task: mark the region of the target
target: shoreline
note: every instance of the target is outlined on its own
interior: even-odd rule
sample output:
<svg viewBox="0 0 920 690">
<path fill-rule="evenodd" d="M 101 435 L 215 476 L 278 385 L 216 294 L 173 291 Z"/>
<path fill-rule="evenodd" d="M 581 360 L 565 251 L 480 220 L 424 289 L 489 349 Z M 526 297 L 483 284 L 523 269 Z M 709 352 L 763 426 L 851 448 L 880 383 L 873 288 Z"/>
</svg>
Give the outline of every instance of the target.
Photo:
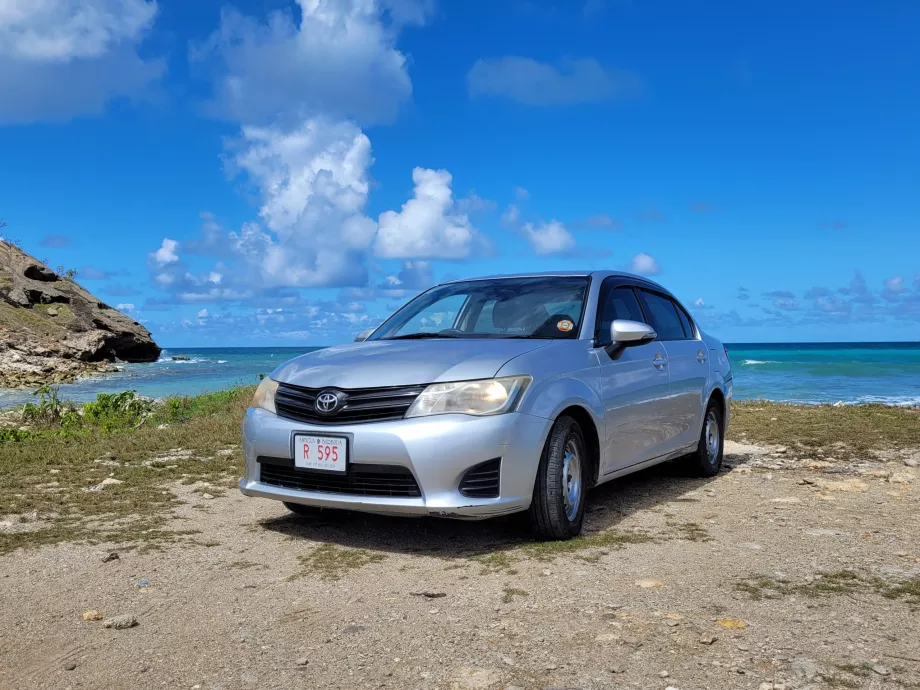
<svg viewBox="0 0 920 690">
<path fill-rule="evenodd" d="M 877 404 L 908 408 L 920 407 L 920 343 L 832 343 L 728 344 L 734 375 L 735 400 L 759 400 L 796 405 L 832 405 L 859 406 Z M 258 374 L 268 375 L 281 363 L 298 355 L 322 348 L 285 346 L 281 347 L 199 348 L 165 348 L 156 363 L 117 363 L 81 371 L 73 382 L 58 384 L 61 397 L 79 402 L 95 401 L 97 393 L 113 394 L 130 388 L 147 397 L 193 396 L 258 382 Z M 0 389 L 0 411 L 33 401 L 33 388 Z"/>
</svg>

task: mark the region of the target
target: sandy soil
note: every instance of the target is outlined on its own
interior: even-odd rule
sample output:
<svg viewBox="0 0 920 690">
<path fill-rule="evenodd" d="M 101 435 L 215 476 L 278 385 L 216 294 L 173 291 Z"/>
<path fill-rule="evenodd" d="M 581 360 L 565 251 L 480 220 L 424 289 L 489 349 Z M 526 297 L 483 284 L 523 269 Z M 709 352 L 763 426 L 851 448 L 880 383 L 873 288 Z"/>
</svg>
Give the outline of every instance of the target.
<svg viewBox="0 0 920 690">
<path fill-rule="evenodd" d="M 712 480 L 686 479 L 668 465 L 603 486 L 589 497 L 589 539 L 556 551 L 534 548 L 515 521 L 472 523 L 335 514 L 312 520 L 290 516 L 279 503 L 242 497 L 234 491 L 210 500 L 186 487 L 176 489 L 185 501 L 173 516 L 176 530 L 201 530 L 164 550 L 120 550 L 118 560 L 101 560 L 114 546 L 62 545 L 0 557 L 0 688 L 483 688 L 919 688 L 920 680 L 920 599 L 909 596 L 908 584 L 920 582 L 920 480 L 915 469 L 893 457 L 849 467 L 789 458 L 781 450 L 731 444 L 727 471 Z M 119 630 L 82 617 L 90 609 L 104 617 L 135 615 L 137 626 Z"/>
</svg>

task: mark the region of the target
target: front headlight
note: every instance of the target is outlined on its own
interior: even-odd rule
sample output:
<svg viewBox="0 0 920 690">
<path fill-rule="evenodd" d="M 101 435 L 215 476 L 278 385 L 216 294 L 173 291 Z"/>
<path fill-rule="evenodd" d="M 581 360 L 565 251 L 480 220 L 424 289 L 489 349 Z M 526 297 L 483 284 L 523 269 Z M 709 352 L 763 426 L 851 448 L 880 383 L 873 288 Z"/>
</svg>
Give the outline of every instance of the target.
<svg viewBox="0 0 920 690">
<path fill-rule="evenodd" d="M 249 406 L 265 410 L 272 413 L 276 413 L 274 397 L 278 387 L 278 383 L 268 377 L 264 377 L 258 387 Z"/>
<path fill-rule="evenodd" d="M 417 397 L 407 412 L 406 417 L 415 417 L 453 413 L 475 415 L 492 415 L 505 413 L 514 410 L 523 393 L 532 381 L 531 376 L 517 376 L 493 379 L 432 384 Z"/>
</svg>

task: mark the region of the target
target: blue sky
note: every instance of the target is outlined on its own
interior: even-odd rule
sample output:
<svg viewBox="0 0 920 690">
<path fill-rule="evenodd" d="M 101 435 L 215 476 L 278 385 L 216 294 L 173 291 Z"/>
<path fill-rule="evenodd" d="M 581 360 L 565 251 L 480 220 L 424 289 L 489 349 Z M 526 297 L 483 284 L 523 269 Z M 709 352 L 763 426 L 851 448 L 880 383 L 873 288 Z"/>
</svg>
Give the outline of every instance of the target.
<svg viewBox="0 0 920 690">
<path fill-rule="evenodd" d="M 0 214 L 9 224 L 4 233 L 50 265 L 76 268 L 85 287 L 142 320 L 162 345 L 317 345 L 345 341 L 427 286 L 448 277 L 550 269 L 626 268 L 652 275 L 680 296 L 705 328 L 727 341 L 919 340 L 920 328 L 920 53 L 915 49 L 920 6 L 911 0 L 755 3 L 621 0 L 241 0 L 230 4 L 213 0 L 8 0 L 0 5 Z"/>
</svg>

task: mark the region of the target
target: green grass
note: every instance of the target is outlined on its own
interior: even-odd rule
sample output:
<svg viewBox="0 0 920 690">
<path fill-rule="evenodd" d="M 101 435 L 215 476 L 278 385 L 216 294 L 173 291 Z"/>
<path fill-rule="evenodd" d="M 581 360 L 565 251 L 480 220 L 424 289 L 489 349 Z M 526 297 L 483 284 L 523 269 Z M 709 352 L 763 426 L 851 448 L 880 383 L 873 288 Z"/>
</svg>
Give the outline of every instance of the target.
<svg viewBox="0 0 920 690">
<path fill-rule="evenodd" d="M 511 569 L 521 560 L 532 559 L 543 561 L 551 561 L 562 555 L 575 554 L 579 559 L 589 563 L 597 563 L 603 554 L 612 549 L 624 548 L 630 545 L 650 542 L 656 540 L 653 536 L 639 532 L 629 532 L 613 529 L 606 529 L 563 541 L 514 542 L 496 546 L 489 554 L 473 556 L 471 560 L 482 567 L 481 575 L 500 571 L 513 572 Z"/>
<path fill-rule="evenodd" d="M 156 406 L 139 426 L 114 423 L 111 414 L 88 419 L 77 428 L 69 429 L 47 422 L 30 430 L 25 439 L 0 442 L 0 475 L 5 489 L 0 493 L 0 516 L 37 515 L 37 520 L 24 531 L 0 533 L 0 554 L 14 549 L 75 540 L 158 543 L 175 539 L 178 533 L 166 528 L 166 521 L 176 498 L 164 488 L 173 482 L 202 482 L 215 487 L 214 496 L 219 487 L 232 485 L 242 473 L 242 454 L 239 448 L 241 421 L 253 389 L 242 388 L 191 398 L 172 409 L 168 404 Z M 176 455 L 176 449 L 189 450 L 189 457 L 180 457 L 158 464 L 149 462 L 156 457 Z M 96 491 L 86 491 L 110 476 L 122 482 Z M 53 491 L 44 485 L 57 481 Z M 227 448 L 230 454 L 217 454 Z"/>
<path fill-rule="evenodd" d="M 345 548 L 330 543 L 326 543 L 314 548 L 308 555 L 298 557 L 301 564 L 301 570 L 294 578 L 316 575 L 324 580 L 333 581 L 338 580 L 348 572 L 385 559 L 386 555 L 361 549 Z"/>
<path fill-rule="evenodd" d="M 522 589 L 511 587 L 505 587 L 503 590 L 502 602 L 506 604 L 512 603 L 515 597 L 526 597 L 531 596 L 529 592 Z"/>
<path fill-rule="evenodd" d="M 712 541 L 712 538 L 706 529 L 697 523 L 693 522 L 682 523 L 671 520 L 667 520 L 666 525 L 677 533 L 678 538 L 696 542 L 705 542 Z"/>
<path fill-rule="evenodd" d="M 820 573 L 811 581 L 796 583 L 781 581 L 769 576 L 759 575 L 737 582 L 734 589 L 748 594 L 753 600 L 776 599 L 792 595 L 808 597 L 819 597 L 835 595 L 846 595 L 858 593 L 873 593 L 891 599 L 901 599 L 912 605 L 920 605 L 920 577 L 898 582 L 890 582 L 876 576 L 864 575 L 851 570 L 840 570 Z"/>
<path fill-rule="evenodd" d="M 788 446 L 804 455 L 822 449 L 838 459 L 867 459 L 870 450 L 889 450 L 901 448 L 920 447 L 920 410 L 879 405 L 852 405 L 837 407 L 826 405 L 793 405 L 753 401 L 733 403 L 729 438 L 736 441 L 782 445 Z"/>
<path fill-rule="evenodd" d="M 837 668 L 849 674 L 861 677 L 871 677 L 872 673 L 871 666 L 868 662 L 863 662 L 858 664 L 850 663 L 836 664 Z"/>
</svg>

